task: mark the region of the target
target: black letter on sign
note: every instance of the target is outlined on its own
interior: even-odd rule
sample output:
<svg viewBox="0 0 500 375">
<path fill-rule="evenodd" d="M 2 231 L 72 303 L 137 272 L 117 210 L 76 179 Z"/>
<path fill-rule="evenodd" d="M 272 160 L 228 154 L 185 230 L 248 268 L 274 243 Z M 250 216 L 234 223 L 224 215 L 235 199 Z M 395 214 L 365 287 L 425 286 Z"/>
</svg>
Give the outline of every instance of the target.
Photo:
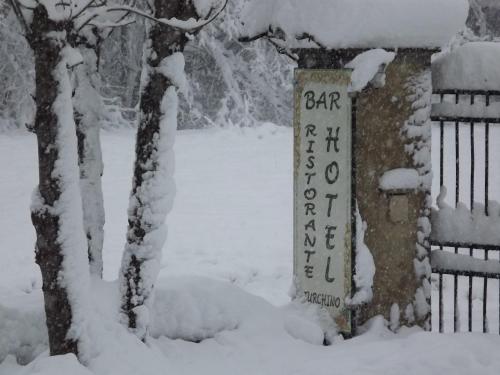
<svg viewBox="0 0 500 375">
<path fill-rule="evenodd" d="M 314 267 L 310 265 L 306 265 L 304 268 L 305 273 L 307 278 L 313 278 L 313 273 Z"/>
<path fill-rule="evenodd" d="M 333 92 L 329 94 L 330 100 L 331 98 L 330 110 L 333 110 L 333 106 L 335 105 L 336 109 L 340 109 L 341 108 L 339 104 L 337 103 L 340 99 L 340 93 L 338 92 Z"/>
<path fill-rule="evenodd" d="M 307 232 L 305 235 L 304 247 L 310 247 L 314 248 L 316 243 L 316 237 L 311 238 Z"/>
<path fill-rule="evenodd" d="M 338 198 L 338 194 L 326 194 L 326 196 L 325 196 L 329 201 L 328 209 L 327 213 L 327 217 L 331 217 L 332 208 L 333 206 L 333 200 L 337 199 Z"/>
<path fill-rule="evenodd" d="M 307 185 L 310 185 L 312 177 L 316 176 L 316 173 L 305 173 L 305 175 L 307 178 Z"/>
<path fill-rule="evenodd" d="M 306 100 L 306 109 L 309 110 L 314 109 L 315 103 L 315 95 L 313 91 L 307 91 L 304 96 L 305 96 Z"/>
<path fill-rule="evenodd" d="M 325 275 L 325 280 L 330 283 L 334 282 L 335 280 L 335 278 L 329 276 L 330 271 L 331 257 L 328 257 L 327 261 L 327 265 Z"/>
<path fill-rule="evenodd" d="M 334 184 L 338 179 L 339 175 L 339 171 L 338 162 L 334 161 L 328 165 L 325 170 L 325 178 L 328 184 Z"/>
<path fill-rule="evenodd" d="M 316 132 L 315 134 L 316 126 L 312 124 L 310 124 L 306 126 L 306 137 L 309 137 L 311 135 L 315 137 L 317 136 Z"/>
<path fill-rule="evenodd" d="M 323 105 L 325 110 L 327 110 L 328 109 L 327 104 L 326 98 L 326 94 L 324 91 L 320 96 L 320 97 L 316 104 L 316 108 L 319 109 L 319 106 L 322 105 Z"/>
<path fill-rule="evenodd" d="M 333 241 L 335 237 L 335 233 L 332 233 L 338 228 L 335 226 L 326 226 L 326 248 L 329 250 L 331 250 L 335 248 L 335 245 L 330 242 Z"/>
<path fill-rule="evenodd" d="M 309 223 L 305 225 L 305 230 L 312 229 L 314 231 L 316 231 L 315 223 L 315 219 L 311 219 Z"/>
<path fill-rule="evenodd" d="M 316 254 L 316 252 L 312 250 L 306 250 L 304 251 L 307 257 L 306 262 L 309 263 L 310 263 L 310 260 L 311 256 Z"/>
<path fill-rule="evenodd" d="M 317 193 L 316 189 L 312 188 L 311 188 L 304 191 L 304 196 L 306 200 L 312 200 L 316 198 L 317 194 Z"/>
<path fill-rule="evenodd" d="M 313 169 L 315 166 L 315 156 L 312 155 L 308 157 L 308 164 L 307 162 L 306 166 L 308 169 Z"/>
<path fill-rule="evenodd" d="M 333 140 L 334 148 L 335 152 L 338 153 L 339 151 L 338 143 L 339 139 L 339 135 L 340 127 L 337 127 L 336 130 L 336 134 L 334 138 L 333 133 L 333 128 L 329 127 L 327 128 L 328 132 L 328 137 L 326 138 L 327 144 L 327 152 L 330 152 L 331 147 L 331 143 Z"/>
<path fill-rule="evenodd" d="M 313 203 L 306 203 L 305 206 L 306 209 L 305 214 L 306 216 L 309 216 L 310 213 L 313 217 L 314 216 L 316 215 L 315 208 L 315 204 Z"/>
<path fill-rule="evenodd" d="M 315 143 L 315 141 L 313 140 L 309 141 L 308 142 L 309 146 L 307 150 L 305 151 L 308 153 L 312 153 L 314 152 L 313 147 Z"/>
</svg>

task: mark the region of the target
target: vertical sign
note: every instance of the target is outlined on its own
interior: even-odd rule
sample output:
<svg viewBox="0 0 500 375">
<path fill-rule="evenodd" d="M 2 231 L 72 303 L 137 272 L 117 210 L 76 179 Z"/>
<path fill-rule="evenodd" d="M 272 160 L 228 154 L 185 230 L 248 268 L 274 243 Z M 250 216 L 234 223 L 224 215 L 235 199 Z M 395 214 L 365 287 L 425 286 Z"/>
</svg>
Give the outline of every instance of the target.
<svg viewBox="0 0 500 375">
<path fill-rule="evenodd" d="M 345 304 L 345 298 L 351 296 L 352 271 L 351 267 L 352 201 L 352 103 L 348 93 L 351 70 L 303 70 L 299 69 L 295 71 L 294 162 L 294 271 L 298 297 L 310 303 L 320 305 L 327 309 L 334 318 L 341 332 L 351 333 L 351 313 Z"/>
</svg>

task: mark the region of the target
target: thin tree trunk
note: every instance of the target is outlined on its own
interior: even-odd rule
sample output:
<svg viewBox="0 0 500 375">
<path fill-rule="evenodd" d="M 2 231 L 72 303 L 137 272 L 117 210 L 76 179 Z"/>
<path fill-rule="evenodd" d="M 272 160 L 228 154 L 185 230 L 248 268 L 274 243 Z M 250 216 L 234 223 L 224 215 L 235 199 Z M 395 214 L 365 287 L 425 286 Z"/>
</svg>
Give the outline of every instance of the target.
<svg viewBox="0 0 500 375">
<path fill-rule="evenodd" d="M 125 91 L 122 96 L 124 105 L 128 108 L 132 108 L 136 106 L 138 93 L 138 84 L 141 74 L 141 62 L 140 55 L 138 59 L 136 54 L 131 54 L 130 51 L 136 50 L 137 41 L 142 39 L 143 35 L 138 35 L 136 34 L 144 30 L 139 28 L 139 24 L 137 23 L 128 27 L 122 28 L 123 34 L 121 41 L 121 47 L 123 56 L 128 56 L 129 61 L 128 66 L 128 70 L 123 72 L 126 76 L 123 79 L 124 87 Z M 135 35 L 131 33 L 136 33 Z"/>
<path fill-rule="evenodd" d="M 63 26 L 50 20 L 43 5 L 39 5 L 34 10 L 31 32 L 28 38 L 35 55 L 36 85 L 36 107 L 35 128 L 38 144 L 39 174 L 39 184 L 33 195 L 32 210 L 32 220 L 37 233 L 36 248 L 36 262 L 40 266 L 43 282 L 43 289 L 50 350 L 51 355 L 70 353 L 80 354 L 84 329 L 86 298 L 88 283 L 88 269 L 85 257 L 86 251 L 83 230 L 81 202 L 78 173 L 76 135 L 71 102 L 71 87 L 64 57 L 65 40 L 61 39 Z"/>
<path fill-rule="evenodd" d="M 141 86 L 140 107 L 136 145 L 136 158 L 134 167 L 133 186 L 130 200 L 128 233 L 120 276 L 122 299 L 122 313 L 125 323 L 138 337 L 144 340 L 147 334 L 150 302 L 160 263 L 162 250 L 165 240 L 165 218 L 171 208 L 174 191 L 173 174 L 173 139 L 177 125 L 177 86 L 179 77 L 174 73 L 183 69 L 183 57 L 177 52 L 182 52 L 188 40 L 185 33 L 160 24 L 154 24 L 148 31 L 145 53 L 143 79 Z M 197 17 L 195 10 L 190 1 L 182 0 L 161 1 L 155 0 L 155 17 L 186 19 Z"/>
<path fill-rule="evenodd" d="M 100 136 L 100 126 L 99 122 L 102 111 L 102 104 L 99 93 L 93 83 L 92 76 L 97 70 L 97 57 L 93 49 L 81 49 L 85 62 L 77 67 L 75 73 L 75 93 L 73 98 L 78 146 L 78 159 L 80 170 L 80 185 L 82 198 L 84 230 L 87 238 L 90 269 L 91 274 L 101 278 L 103 273 L 103 263 L 102 254 L 104 234 L 105 215 L 102 188 L 102 181 L 103 167 Z"/>
</svg>

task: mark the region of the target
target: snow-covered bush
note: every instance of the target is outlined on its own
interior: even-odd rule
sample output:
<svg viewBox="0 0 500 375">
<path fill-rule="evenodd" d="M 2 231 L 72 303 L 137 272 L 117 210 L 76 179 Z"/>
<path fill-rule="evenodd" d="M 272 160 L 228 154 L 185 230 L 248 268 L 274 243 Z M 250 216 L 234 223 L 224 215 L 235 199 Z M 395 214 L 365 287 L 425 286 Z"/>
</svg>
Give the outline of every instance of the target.
<svg viewBox="0 0 500 375">
<path fill-rule="evenodd" d="M 206 127 L 212 125 L 232 125 L 247 126 L 262 122 L 271 122 L 283 125 L 291 124 L 292 84 L 293 62 L 287 57 L 278 53 L 274 47 L 264 40 L 247 43 L 238 42 L 238 22 L 237 17 L 242 7 L 248 0 L 229 1 L 223 14 L 196 35 L 185 49 L 186 71 L 189 84 L 189 92 L 186 98 L 180 98 L 179 129 Z M 115 31 L 103 44 L 100 69 L 103 83 L 103 93 L 106 97 L 118 99 L 121 104 L 123 117 L 130 119 L 134 116 L 131 110 L 137 106 L 141 64 L 142 48 L 145 38 L 145 24 L 139 20 L 136 23 Z"/>
<path fill-rule="evenodd" d="M 239 26 L 237 18 L 245 1 L 238 2 L 230 2 L 224 16 L 201 32 L 186 50 L 186 71 L 190 85 L 190 97 L 181 104 L 180 126 L 184 128 L 200 128 L 211 124 L 247 126 L 262 122 L 271 122 L 281 125 L 291 125 L 293 62 L 284 55 L 279 54 L 273 46 L 263 39 L 250 43 L 242 43 L 238 41 L 238 32 Z"/>
<path fill-rule="evenodd" d="M 283 125 L 291 125 L 292 85 L 293 61 L 281 54 L 264 39 L 249 43 L 238 42 L 238 15 L 247 0 L 230 1 L 222 15 L 196 35 L 186 48 L 186 71 L 190 87 L 188 96 L 180 100 L 179 129 L 200 128 L 214 125 L 225 126 L 229 125 L 248 126 L 263 122 L 271 122 Z M 107 116 L 103 120 L 105 126 L 114 128 L 125 126 L 135 119 L 135 111 L 138 101 L 139 85 L 142 63 L 142 49 L 145 39 L 145 24 L 139 17 L 135 23 L 114 30 L 101 46 L 99 58 L 102 87 L 101 91 L 107 108 Z M 0 11 L 0 104 L 0 129 L 13 126 L 21 127 L 33 120 L 34 104 L 31 95 L 34 85 L 33 58 L 14 16 L 7 6 L 4 11 Z"/>
<path fill-rule="evenodd" d="M 13 127 L 21 127 L 32 121 L 34 110 L 34 103 L 30 94 L 33 92 L 34 84 L 34 76 L 33 57 L 24 37 L 22 36 L 20 26 L 9 8 L 0 9 L 0 131 Z"/>
<path fill-rule="evenodd" d="M 468 17 L 467 23 L 468 27 L 477 35 L 485 37 L 500 37 L 500 2 L 497 0 L 469 0 L 470 6 L 469 19 Z"/>
</svg>

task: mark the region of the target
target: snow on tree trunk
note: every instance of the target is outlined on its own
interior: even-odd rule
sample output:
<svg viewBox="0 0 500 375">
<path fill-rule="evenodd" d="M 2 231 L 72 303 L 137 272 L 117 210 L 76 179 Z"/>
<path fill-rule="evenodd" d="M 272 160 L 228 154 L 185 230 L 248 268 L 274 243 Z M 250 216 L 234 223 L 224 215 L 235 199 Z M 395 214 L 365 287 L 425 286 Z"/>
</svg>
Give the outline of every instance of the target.
<svg viewBox="0 0 500 375">
<path fill-rule="evenodd" d="M 102 252 L 103 244 L 105 215 L 101 179 L 103 172 L 103 168 L 100 138 L 100 115 L 102 111 L 102 104 L 100 96 L 91 77 L 97 72 L 97 57 L 93 49 L 81 49 L 84 59 L 84 63 L 79 65 L 75 70 L 75 93 L 73 99 L 78 145 L 78 158 L 80 170 L 80 183 L 83 207 L 83 222 L 88 244 L 88 255 L 91 274 L 102 278 L 103 268 Z"/>
<path fill-rule="evenodd" d="M 177 123 L 177 89 L 185 87 L 183 50 L 188 40 L 186 33 L 160 24 L 150 26 L 145 47 L 136 143 L 136 158 L 134 167 L 133 186 L 128 209 L 129 221 L 127 238 L 120 275 L 120 283 L 122 298 L 121 310 L 124 322 L 142 341 L 147 335 L 153 287 L 158 273 L 161 257 L 161 253 L 166 237 L 165 219 L 172 206 L 175 187 L 173 177 L 174 161 L 173 146 Z M 197 17 L 194 7 L 184 0 L 170 1 L 160 1 L 155 2 L 155 17 L 160 18 L 169 18 L 186 19 Z"/>
<path fill-rule="evenodd" d="M 50 20 L 44 5 L 38 5 L 34 11 L 30 34 L 28 38 L 35 55 L 36 83 L 36 109 L 35 128 L 38 144 L 39 174 L 39 184 L 34 192 L 31 210 L 33 223 L 37 233 L 36 248 L 36 261 L 40 267 L 43 280 L 43 289 L 50 350 L 51 355 L 74 353 L 83 358 L 86 348 L 86 333 L 85 324 L 89 276 L 86 245 L 83 229 L 81 200 L 78 174 L 76 133 L 71 98 L 71 90 L 66 58 L 71 51 L 65 42 L 65 34 L 60 24 Z"/>
</svg>

